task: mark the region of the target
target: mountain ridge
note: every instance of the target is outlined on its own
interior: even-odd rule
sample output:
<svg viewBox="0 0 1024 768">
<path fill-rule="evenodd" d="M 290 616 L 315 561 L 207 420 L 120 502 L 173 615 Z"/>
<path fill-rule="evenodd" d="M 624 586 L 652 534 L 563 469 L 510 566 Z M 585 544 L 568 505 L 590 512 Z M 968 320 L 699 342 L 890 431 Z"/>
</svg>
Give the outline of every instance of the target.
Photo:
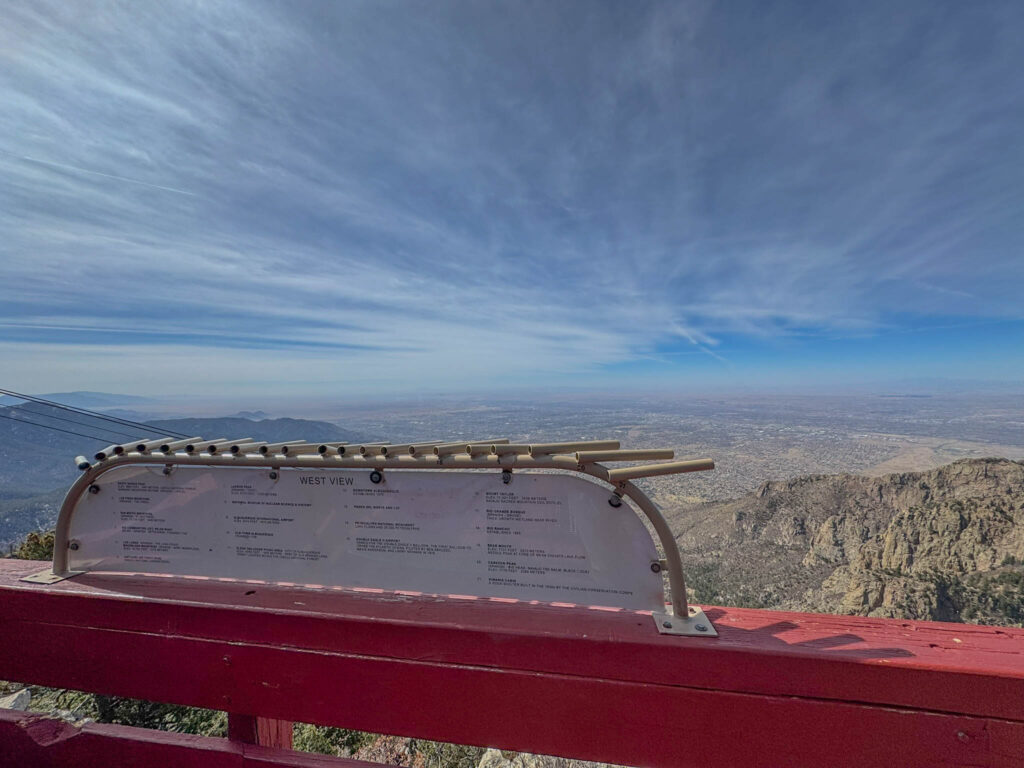
<svg viewBox="0 0 1024 768">
<path fill-rule="evenodd" d="M 1024 622 L 1024 509 L 1024 462 L 1001 459 L 964 459 L 934 470 L 869 477 L 848 474 L 807 476 L 763 483 L 754 493 L 726 502 L 702 504 L 668 515 L 687 564 L 696 601 L 820 612 L 999 624 Z"/>
</svg>

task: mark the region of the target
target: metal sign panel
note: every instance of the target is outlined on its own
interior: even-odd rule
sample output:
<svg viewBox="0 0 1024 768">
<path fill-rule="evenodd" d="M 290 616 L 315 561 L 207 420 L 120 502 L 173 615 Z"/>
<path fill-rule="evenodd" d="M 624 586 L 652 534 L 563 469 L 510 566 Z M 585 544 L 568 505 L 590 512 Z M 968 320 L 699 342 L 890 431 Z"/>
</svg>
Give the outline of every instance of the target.
<svg viewBox="0 0 1024 768">
<path fill-rule="evenodd" d="M 572 475 L 516 473 L 507 485 L 497 472 L 387 471 L 382 482 L 372 483 L 370 471 L 333 469 L 268 469 L 179 466 L 167 475 L 160 466 L 134 465 L 114 468 L 99 479 L 99 491 L 82 495 L 72 519 L 69 541 L 71 570 L 176 574 L 330 586 L 359 587 L 659 610 L 665 608 L 661 576 L 650 566 L 659 559 L 648 530 L 628 505 L 611 506 L 608 489 Z"/>
</svg>

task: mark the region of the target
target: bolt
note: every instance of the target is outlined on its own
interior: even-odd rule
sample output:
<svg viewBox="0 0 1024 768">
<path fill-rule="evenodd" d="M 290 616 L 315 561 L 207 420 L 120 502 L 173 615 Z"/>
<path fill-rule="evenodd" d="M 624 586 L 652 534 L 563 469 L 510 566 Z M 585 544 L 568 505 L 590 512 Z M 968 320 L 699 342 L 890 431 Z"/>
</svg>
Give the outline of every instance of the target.
<svg viewBox="0 0 1024 768">
<path fill-rule="evenodd" d="M 68 544 L 68 548 L 73 551 L 77 551 L 80 545 L 77 540 L 71 540 Z"/>
<path fill-rule="evenodd" d="M 94 494 L 94 495 L 100 492 L 100 488 L 98 485 L 94 484 L 91 484 L 88 489 L 89 493 Z"/>
<path fill-rule="evenodd" d="M 652 562 L 650 566 L 651 571 L 656 574 L 661 572 L 662 569 L 660 563 L 656 562 Z"/>
<path fill-rule="evenodd" d="M 370 475 L 370 479 L 372 483 L 377 484 L 381 483 L 383 480 L 383 474 L 378 470 L 373 470 Z"/>
<path fill-rule="evenodd" d="M 703 624 L 695 624 L 695 629 L 700 632 L 706 632 L 707 630 L 707 626 Z"/>
<path fill-rule="evenodd" d="M 671 629 L 673 624 L 669 621 L 664 621 L 662 625 L 664 628 Z"/>
<path fill-rule="evenodd" d="M 278 472 L 276 471 L 271 471 L 269 474 L 269 478 L 272 480 L 277 480 L 278 478 Z"/>
<path fill-rule="evenodd" d="M 163 475 L 168 476 L 172 473 L 173 465 L 166 465 L 163 469 Z"/>
<path fill-rule="evenodd" d="M 614 508 L 621 507 L 622 503 L 622 499 L 617 495 L 613 494 L 608 500 L 608 503 Z"/>
<path fill-rule="evenodd" d="M 502 470 L 502 482 L 505 484 L 510 484 L 512 481 L 512 473 L 508 470 Z"/>
</svg>

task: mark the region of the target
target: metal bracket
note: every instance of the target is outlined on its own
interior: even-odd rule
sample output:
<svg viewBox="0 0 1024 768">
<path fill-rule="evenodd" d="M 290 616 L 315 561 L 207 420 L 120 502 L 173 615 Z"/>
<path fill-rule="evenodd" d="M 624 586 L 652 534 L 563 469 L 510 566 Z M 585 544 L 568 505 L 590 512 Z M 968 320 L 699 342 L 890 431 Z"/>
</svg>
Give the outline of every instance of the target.
<svg viewBox="0 0 1024 768">
<path fill-rule="evenodd" d="M 52 568 L 47 569 L 21 578 L 20 581 L 24 582 L 42 584 L 53 584 L 80 574 L 82 572 L 72 571 L 64 575 L 58 575 L 53 572 Z"/>
<path fill-rule="evenodd" d="M 652 617 L 660 634 L 695 637 L 717 637 L 718 633 L 702 609 L 696 606 L 690 605 L 688 617 L 682 618 L 673 614 L 654 612 Z"/>
</svg>

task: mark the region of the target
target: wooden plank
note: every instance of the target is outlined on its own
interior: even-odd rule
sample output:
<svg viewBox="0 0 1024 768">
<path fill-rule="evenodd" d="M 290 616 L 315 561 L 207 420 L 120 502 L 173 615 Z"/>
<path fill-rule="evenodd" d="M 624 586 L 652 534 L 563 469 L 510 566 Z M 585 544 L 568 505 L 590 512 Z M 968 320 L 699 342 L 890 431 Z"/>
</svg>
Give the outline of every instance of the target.
<svg viewBox="0 0 1024 768">
<path fill-rule="evenodd" d="M 239 743 L 220 738 L 204 737 L 123 726 L 91 723 L 78 728 L 62 721 L 16 711 L 0 709 L 0 768 L 69 768 L 106 768 L 110 766 L 132 766 L 138 768 L 294 768 L 382 768 L 378 764 Z"/>
<path fill-rule="evenodd" d="M 423 596 L 355 593 L 343 590 L 273 588 L 267 585 L 209 580 L 91 575 L 49 586 L 18 583 L 17 577 L 38 569 L 38 563 L 0 560 L 0 618 L 30 615 L 45 623 L 150 632 L 179 632 L 195 638 L 258 643 L 399 659 L 412 659 L 655 684 L 669 684 L 725 692 L 803 697 L 930 710 L 1013 720 L 1024 719 L 1024 630 L 721 608 L 707 609 L 721 636 L 717 639 L 659 636 L 649 616 L 632 612 L 510 604 L 484 600 L 440 600 Z"/>
<path fill-rule="evenodd" d="M 34 682 L 205 707 L 239 709 L 265 716 L 426 738 L 633 765 L 665 767 L 747 765 L 911 766 L 968 765 L 1024 766 L 1024 722 L 799 698 L 729 693 L 685 687 L 519 671 L 446 663 L 395 659 L 158 634 L 45 624 L 30 620 L 0 622 L 0 648 L 17 650 L 0 652 L 0 675 Z"/>
</svg>

